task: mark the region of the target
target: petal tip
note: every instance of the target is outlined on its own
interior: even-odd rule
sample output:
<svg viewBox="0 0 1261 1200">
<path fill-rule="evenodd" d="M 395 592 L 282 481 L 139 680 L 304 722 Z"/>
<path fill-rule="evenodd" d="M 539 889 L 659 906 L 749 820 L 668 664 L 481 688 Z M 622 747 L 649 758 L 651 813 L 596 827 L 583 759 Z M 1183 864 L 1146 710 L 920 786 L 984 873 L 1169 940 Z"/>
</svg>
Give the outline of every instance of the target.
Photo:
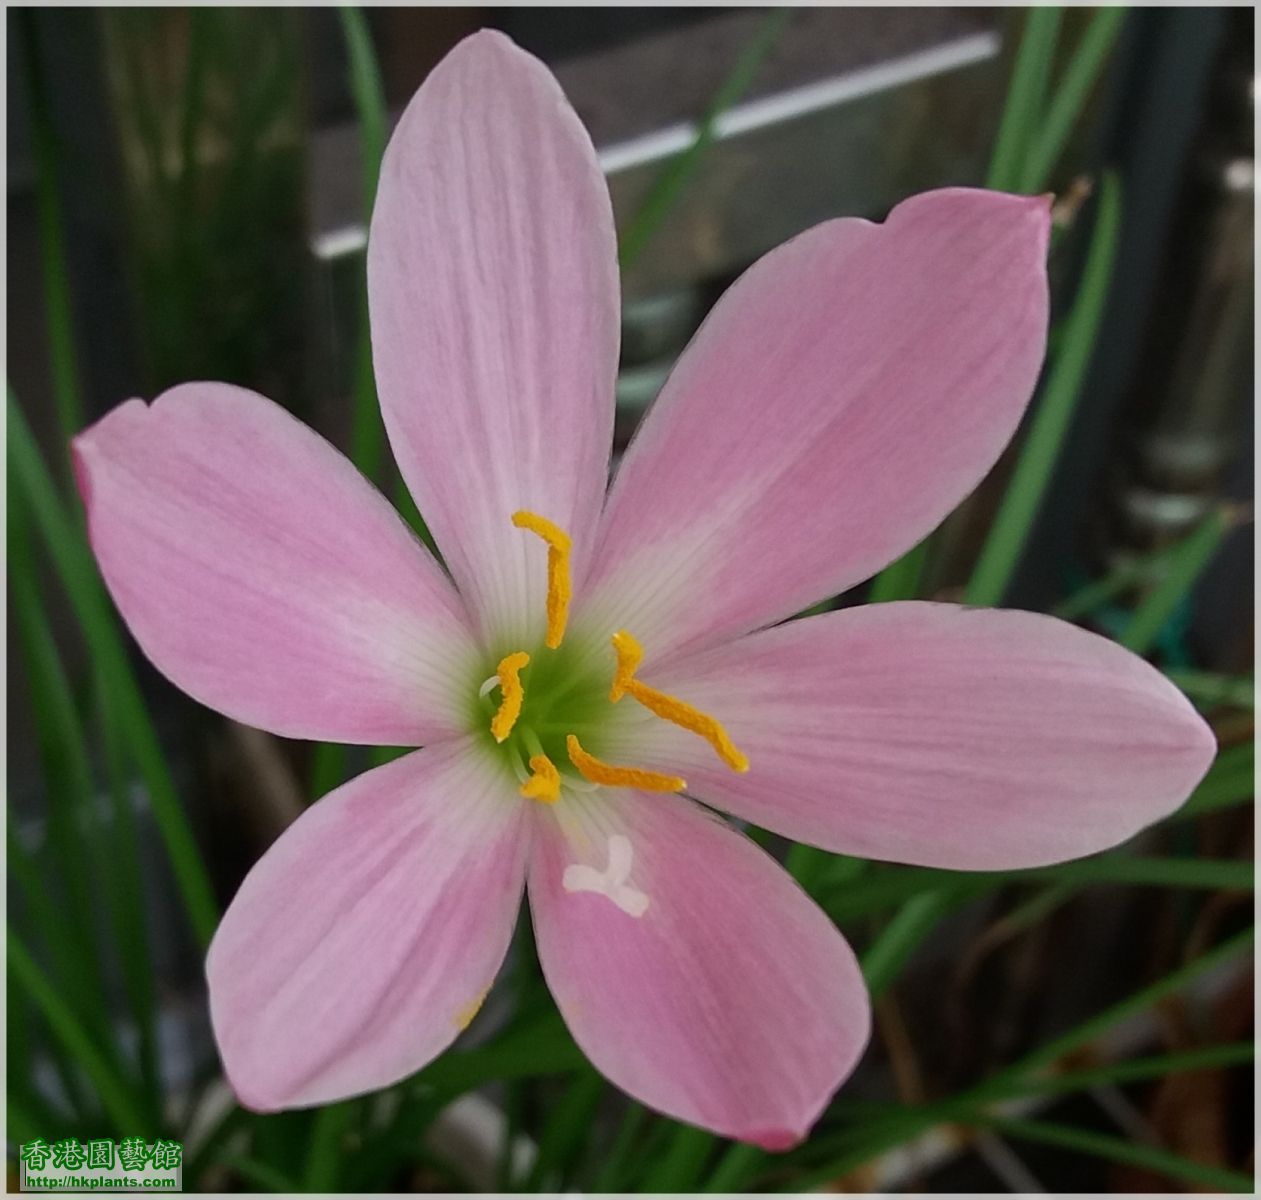
<svg viewBox="0 0 1261 1200">
<path fill-rule="evenodd" d="M 1044 255 L 1049 244 L 1050 234 L 1052 228 L 1055 197 L 1051 192 L 1034 196 L 1018 197 L 1022 202 L 1022 210 L 1038 237 L 1041 250 Z"/>
<path fill-rule="evenodd" d="M 207 981 L 210 986 L 210 1010 L 211 1024 L 223 1074 L 233 1094 L 241 1106 L 249 1111 L 261 1114 L 275 1113 L 295 1105 L 278 1095 L 275 1087 L 269 1087 L 265 1071 L 258 1070 L 259 1062 L 248 1063 L 251 1055 L 239 1052 L 235 1040 L 227 1037 L 220 1006 L 215 1002 L 219 999 L 218 990 L 211 976 L 213 950 L 218 939 L 217 935 L 212 941 L 206 964 Z M 228 1046 L 237 1047 L 229 1052 Z"/>
<path fill-rule="evenodd" d="M 785 1129 L 770 1129 L 750 1133 L 744 1140 L 765 1150 L 772 1153 L 782 1153 L 792 1149 L 801 1144 L 805 1139 L 808 1133 L 800 1133 Z"/>
<path fill-rule="evenodd" d="M 1196 772 L 1193 786 L 1197 786 L 1210 769 L 1218 754 L 1219 744 L 1212 727 L 1197 710 L 1189 714 L 1186 723 L 1186 743 L 1188 758 L 1194 763 Z"/>
<path fill-rule="evenodd" d="M 229 1085 L 239 1104 L 248 1111 L 260 1114 L 268 1114 L 284 1111 L 286 1104 L 269 1098 L 262 1092 L 256 1091 L 251 1087 L 243 1085 L 239 1078 L 235 1077 L 224 1063 L 225 1074 Z"/>
<path fill-rule="evenodd" d="M 971 212 L 975 218 L 1006 225 L 1012 232 L 1022 231 L 1031 236 L 1038 255 L 1044 259 L 1049 240 L 1052 221 L 1052 206 L 1047 195 L 1031 196 L 985 188 L 950 187 L 927 191 L 911 196 L 894 207 L 889 216 L 893 220 L 934 210 L 944 217 L 951 217 L 953 225 L 964 212 Z"/>
<path fill-rule="evenodd" d="M 995 217 L 1006 217 L 1028 235 L 1034 244 L 1038 259 L 1045 259 L 1052 225 L 1052 204 L 1054 197 L 1047 194 L 1031 196 L 1019 194 L 992 191 L 985 194 L 996 204 Z"/>
<path fill-rule="evenodd" d="M 507 61 L 537 65 L 535 56 L 526 51 L 509 36 L 498 29 L 483 27 L 465 37 L 450 50 L 439 65 L 459 63 L 463 59 L 484 58 L 488 63 L 496 59 L 501 64 Z"/>
</svg>

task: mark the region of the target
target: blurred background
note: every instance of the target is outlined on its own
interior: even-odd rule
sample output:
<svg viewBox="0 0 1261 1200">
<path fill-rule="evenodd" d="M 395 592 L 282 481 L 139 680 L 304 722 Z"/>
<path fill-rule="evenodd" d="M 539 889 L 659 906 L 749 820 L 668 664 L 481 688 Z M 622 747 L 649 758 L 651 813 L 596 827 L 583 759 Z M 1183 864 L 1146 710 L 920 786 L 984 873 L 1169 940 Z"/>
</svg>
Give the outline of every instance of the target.
<svg viewBox="0 0 1261 1200">
<path fill-rule="evenodd" d="M 504 8 L 7 9 L 9 505 L 8 527 L 9 1165 L 23 1139 L 136 1134 L 184 1139 L 188 1189 L 357 1190 L 1164 1190 L 1235 1186 L 1253 1170 L 1252 1066 L 1253 498 L 1254 15 L 1252 9 Z M 953 183 L 1056 193 L 1053 348 L 1027 427 L 990 477 L 922 548 L 834 605 L 917 595 L 1059 612 L 1154 659 L 1212 719 L 1223 753 L 1189 809 L 1122 851 L 1063 870 L 976 877 L 875 865 L 769 844 L 861 949 L 877 1006 L 877 1037 L 859 1073 L 805 1147 L 777 1159 L 692 1131 L 630 1105 L 584 1065 L 541 986 L 526 927 L 482 1016 L 440 1063 L 386 1094 L 316 1112 L 256 1118 L 236 1108 L 221 1079 L 206 1016 L 201 944 L 249 866 L 307 803 L 374 761 L 369 751 L 284 742 L 201 710 L 145 664 L 107 604 L 85 550 L 65 452 L 67 436 L 123 400 L 190 379 L 222 379 L 263 391 L 326 435 L 406 508 L 373 400 L 363 290 L 366 220 L 384 137 L 428 70 L 461 36 L 489 24 L 551 65 L 595 142 L 612 191 L 623 260 L 624 317 L 616 444 L 623 445 L 716 296 L 760 254 L 806 227 L 839 214 L 879 218 L 908 194 Z M 981 1097 L 977 1083 L 1020 1064 L 1086 1076 L 1076 1085 Z"/>
</svg>

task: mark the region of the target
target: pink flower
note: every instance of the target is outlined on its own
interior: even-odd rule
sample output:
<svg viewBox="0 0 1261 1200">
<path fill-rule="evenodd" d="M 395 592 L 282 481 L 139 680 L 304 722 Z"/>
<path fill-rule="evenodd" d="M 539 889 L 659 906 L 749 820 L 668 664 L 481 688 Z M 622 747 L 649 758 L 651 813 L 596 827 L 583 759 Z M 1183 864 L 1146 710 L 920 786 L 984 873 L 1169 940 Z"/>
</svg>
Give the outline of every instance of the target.
<svg viewBox="0 0 1261 1200">
<path fill-rule="evenodd" d="M 655 1109 L 733 1137 L 780 1149 L 801 1139 L 864 1050 L 870 1005 L 854 955 L 829 920 L 763 850 L 677 790 L 762 826 L 837 852 L 950 868 L 1022 868 L 1112 847 L 1179 806 L 1215 751 L 1210 731 L 1162 675 L 1111 642 L 1042 615 L 895 602 L 774 624 L 867 578 L 931 530 L 983 476 L 1016 429 L 1042 364 L 1047 318 L 1045 200 L 954 188 L 908 199 L 882 223 L 830 220 L 765 256 L 728 291 L 678 364 L 605 499 L 619 333 L 618 277 L 609 197 L 588 137 L 547 69 L 498 34 L 479 32 L 437 66 L 404 114 L 385 158 L 368 260 L 375 361 L 386 426 L 400 467 L 444 555 L 450 578 L 342 454 L 271 402 L 233 386 L 198 382 L 119 406 L 74 443 L 94 551 L 119 610 L 153 664 L 201 703 L 285 737 L 426 747 L 353 780 L 308 810 L 255 865 L 225 916 L 207 958 L 212 1017 L 225 1066 L 241 1102 L 260 1111 L 318 1104 L 394 1083 L 441 1053 L 472 1018 L 503 960 L 527 886 L 543 970 L 576 1041 L 608 1078 Z"/>
</svg>

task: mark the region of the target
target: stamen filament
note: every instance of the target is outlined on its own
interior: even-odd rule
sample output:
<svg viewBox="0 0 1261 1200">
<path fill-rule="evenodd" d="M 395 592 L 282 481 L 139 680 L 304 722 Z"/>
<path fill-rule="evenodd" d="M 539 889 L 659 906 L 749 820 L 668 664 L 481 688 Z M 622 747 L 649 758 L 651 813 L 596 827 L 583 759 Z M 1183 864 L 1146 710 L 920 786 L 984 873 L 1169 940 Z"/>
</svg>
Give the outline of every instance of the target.
<svg viewBox="0 0 1261 1200">
<path fill-rule="evenodd" d="M 520 794 L 525 797 L 534 799 L 543 803 L 554 803 L 559 800 L 561 778 L 558 770 L 545 754 L 537 754 L 530 757 L 529 764 L 532 774 L 520 787 Z"/>
<path fill-rule="evenodd" d="M 543 746 L 534 729 L 529 725 L 521 724 L 517 731 L 523 743 L 531 755 L 540 755 L 544 754 Z"/>
<path fill-rule="evenodd" d="M 572 584 L 569 565 L 572 542 L 569 536 L 550 520 L 529 511 L 522 510 L 513 514 L 511 519 L 514 526 L 534 533 L 545 541 L 548 547 L 547 571 L 548 575 L 548 587 L 546 605 L 547 617 L 546 646 L 554 650 L 561 645 L 566 627 L 569 606 L 572 596 Z"/>
<path fill-rule="evenodd" d="M 679 792 L 685 789 L 687 783 L 681 778 L 632 767 L 618 766 L 606 763 L 587 753 L 573 734 L 569 734 L 566 740 L 567 750 L 571 763 L 585 779 L 592 783 L 606 786 L 639 788 L 646 791 L 667 792 Z"/>
<path fill-rule="evenodd" d="M 749 758 L 735 746 L 720 723 L 713 717 L 677 698 L 637 680 L 634 675 L 643 657 L 642 647 L 628 631 L 622 630 L 613 635 L 612 642 L 617 658 L 614 678 L 609 695 L 610 702 L 616 703 L 627 693 L 656 715 L 704 738 L 727 766 L 739 773 L 748 772 Z"/>
<path fill-rule="evenodd" d="M 491 721 L 490 729 L 497 743 L 502 743 L 508 737 L 520 715 L 524 700 L 524 687 L 520 679 L 520 671 L 531 661 L 527 652 L 516 652 L 507 656 L 500 661 L 497 670 L 502 696 L 499 708 Z"/>
</svg>

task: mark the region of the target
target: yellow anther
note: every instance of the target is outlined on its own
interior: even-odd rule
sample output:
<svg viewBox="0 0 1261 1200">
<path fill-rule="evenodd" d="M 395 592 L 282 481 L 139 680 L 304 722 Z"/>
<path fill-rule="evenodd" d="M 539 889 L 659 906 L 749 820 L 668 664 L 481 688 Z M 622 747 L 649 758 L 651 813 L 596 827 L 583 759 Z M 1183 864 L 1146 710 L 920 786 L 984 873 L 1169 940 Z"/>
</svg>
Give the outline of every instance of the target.
<svg viewBox="0 0 1261 1200">
<path fill-rule="evenodd" d="M 623 630 L 613 634 L 612 643 L 618 660 L 609 699 L 616 704 L 627 693 L 656 715 L 704 738 L 728 767 L 742 774 L 749 769 L 749 758 L 735 746 L 720 723 L 713 717 L 679 699 L 635 679 L 634 674 L 643 658 L 643 648 L 628 631 Z"/>
<path fill-rule="evenodd" d="M 523 510 L 514 513 L 511 519 L 514 526 L 534 533 L 545 541 L 548 547 L 547 570 L 548 574 L 546 646 L 551 649 L 557 649 L 563 640 L 572 593 L 569 562 L 572 545 L 569 535 L 548 519 L 528 511 Z"/>
<path fill-rule="evenodd" d="M 681 792 L 687 785 L 683 779 L 637 768 L 611 765 L 592 756 L 582 749 L 576 736 L 569 734 L 567 738 L 567 749 L 570 760 L 579 773 L 590 782 L 604 786 L 629 787 L 658 792 Z"/>
<path fill-rule="evenodd" d="M 548 804 L 557 802 L 560 795 L 560 774 L 556 767 L 545 754 L 536 754 L 529 759 L 529 765 L 532 775 L 520 786 L 520 795 Z"/>
<path fill-rule="evenodd" d="M 508 737 L 520 715 L 524 700 L 524 687 L 520 678 L 520 671 L 531 661 L 527 652 L 516 652 L 507 656 L 500 661 L 497 670 L 502 697 L 499 709 L 492 719 L 490 728 L 495 740 L 501 743 Z"/>
<path fill-rule="evenodd" d="M 628 631 L 623 630 L 612 635 L 612 642 L 617 658 L 615 673 L 609 696 L 610 701 L 616 703 L 626 694 L 634 680 L 634 675 L 643 657 L 642 647 Z"/>
</svg>

